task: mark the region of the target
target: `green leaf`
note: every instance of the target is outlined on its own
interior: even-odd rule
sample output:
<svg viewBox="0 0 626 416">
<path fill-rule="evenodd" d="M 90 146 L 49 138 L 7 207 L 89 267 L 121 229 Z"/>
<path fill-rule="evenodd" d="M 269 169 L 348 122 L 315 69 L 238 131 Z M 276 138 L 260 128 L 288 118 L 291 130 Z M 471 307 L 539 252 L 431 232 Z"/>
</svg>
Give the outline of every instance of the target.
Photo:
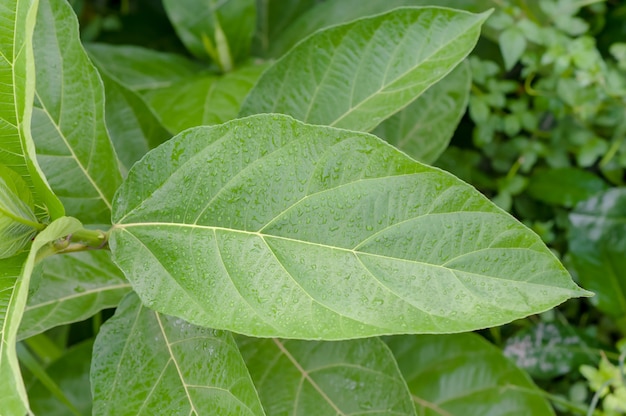
<svg viewBox="0 0 626 416">
<path fill-rule="evenodd" d="M 99 71 L 103 72 L 120 84 L 133 91 L 137 92 L 168 87 L 175 83 L 186 79 L 195 75 L 200 71 L 204 70 L 203 66 L 182 56 L 175 54 L 159 52 L 136 46 L 123 46 L 91 43 L 86 45 L 86 49 Z"/>
<path fill-rule="evenodd" d="M 521 29 L 515 26 L 511 26 L 500 33 L 498 40 L 500 49 L 504 62 L 506 71 L 511 70 L 515 64 L 519 61 L 525 50 L 527 45 L 526 39 Z"/>
<path fill-rule="evenodd" d="M 212 58 L 226 73 L 232 69 L 235 62 L 239 62 L 248 57 L 252 39 L 255 30 L 256 12 L 256 0 L 204 0 L 200 3 L 196 0 L 164 0 L 164 5 L 168 15 L 181 40 L 192 54 L 199 58 Z"/>
<path fill-rule="evenodd" d="M 155 147 L 171 137 L 170 133 L 165 129 L 139 94 L 125 87 L 107 75 L 103 73 L 101 75 L 105 89 L 105 106 L 106 124 L 113 144 L 125 172 L 150 149 Z"/>
<path fill-rule="evenodd" d="M 262 402 L 268 416 L 281 415 L 416 415 L 406 384 L 399 371 L 393 356 L 385 344 L 377 338 L 336 342 L 320 342 L 292 340 L 241 338 L 238 343 Z"/>
<path fill-rule="evenodd" d="M 53 189 L 60 198 L 69 214 L 80 217 L 85 222 L 107 224 L 110 220 L 110 209 L 113 195 L 122 180 L 115 153 L 108 135 L 104 117 L 104 93 L 101 79 L 82 48 L 79 38 L 78 22 L 70 5 L 65 0 L 41 0 L 33 40 L 37 68 L 36 105 L 33 115 L 32 128 L 36 143 L 38 159 Z"/>
<path fill-rule="evenodd" d="M 256 0 L 257 16 L 257 20 L 255 36 L 254 35 L 252 49 L 255 53 L 255 56 L 264 56 L 267 52 L 270 46 L 290 24 L 299 16 L 317 4 L 319 0 Z"/>
<path fill-rule="evenodd" d="M 430 6 L 435 5 L 443 7 L 452 7 L 473 12 L 483 12 L 494 5 L 485 1 L 467 0 L 371 0 L 366 1 L 360 0 L 325 0 L 309 10 L 291 23 L 270 46 L 269 55 L 273 57 L 278 57 L 284 54 L 300 41 L 320 29 L 344 23 L 361 18 L 386 12 L 399 7 L 408 6 Z"/>
<path fill-rule="evenodd" d="M 33 195 L 38 209 L 37 214 L 43 217 L 51 216 L 55 218 L 64 215 L 63 207 L 57 197 L 50 190 L 37 163 L 30 130 L 35 71 L 32 44 L 32 36 L 37 8 L 37 0 L 19 0 L 0 5 L 0 14 L 2 18 L 0 24 L 0 93 L 3 97 L 0 106 L 0 129 L 2 136 L 0 143 L 0 164 L 14 171 L 24 179 Z"/>
<path fill-rule="evenodd" d="M 488 14 L 475 15 L 466 12 L 437 8 L 403 8 L 381 15 L 334 27 L 318 32 L 298 45 L 265 72 L 242 105 L 241 115 L 261 113 L 284 113 L 306 122 L 356 130 L 369 131 L 385 119 L 408 105 L 429 87 L 444 77 L 471 51 L 480 33 L 480 27 Z"/>
<path fill-rule="evenodd" d="M 260 115 L 215 126 L 187 130 L 146 155 L 132 170 L 116 196 L 110 242 L 113 257 L 147 306 L 199 325 L 251 335 L 327 339 L 343 339 L 393 333 L 465 331 L 503 323 L 551 308 L 572 296 L 588 296 L 573 283 L 565 269 L 534 233 L 497 207 L 470 186 L 443 171 L 420 164 L 372 135 L 327 127 L 307 125 L 282 115 Z"/>
<path fill-rule="evenodd" d="M 25 339 L 54 327 L 69 323 L 81 321 L 88 318 L 103 309 L 117 306 L 121 300 L 130 290 L 130 286 L 119 269 L 112 263 L 109 252 L 103 251 L 91 251 L 47 257 L 41 265 L 43 275 L 29 295 L 17 339 Z"/>
<path fill-rule="evenodd" d="M 27 183 L 15 172 L 0 164 L 0 259 L 10 257 L 16 254 L 20 251 L 29 243 L 36 233 L 36 231 L 42 229 L 44 226 L 38 223 L 34 213 L 33 198 Z"/>
<path fill-rule="evenodd" d="M 96 339 L 91 372 L 92 390 L 94 401 L 94 415 L 117 415 L 122 414 L 145 415 L 203 415 L 210 409 L 210 414 L 223 415 L 264 415 L 262 407 L 242 358 L 230 333 L 197 327 L 179 319 L 159 314 L 144 307 L 133 293 L 122 301 L 114 316 L 103 325 Z"/>
<path fill-rule="evenodd" d="M 599 353 L 591 345 L 595 343 L 592 339 L 571 326 L 557 322 L 543 323 L 543 322 L 528 328 L 522 329 L 507 339 L 503 352 L 505 356 L 514 361 L 519 368 L 524 370 L 533 377 L 537 379 L 548 379 L 574 372 L 583 364 L 597 364 Z"/>
<path fill-rule="evenodd" d="M 529 376 L 504 357 L 498 349 L 477 335 L 473 334 L 402 336 L 385 339 L 397 359 L 399 368 L 407 382 L 419 415 L 428 416 L 462 415 L 467 416 L 502 415 L 555 415 L 553 410 L 541 391 L 534 385 Z"/>
<path fill-rule="evenodd" d="M 581 284 L 597 294 L 590 301 L 603 312 L 614 317 L 626 317 L 626 242 L 623 237 L 626 233 L 626 188 L 613 188 L 578 204 L 569 216 L 570 225 L 568 239 L 571 259 Z"/>
<path fill-rule="evenodd" d="M 15 350 L 16 337 L 26 302 L 32 272 L 40 250 L 50 242 L 79 230 L 83 227 L 76 219 L 66 217 L 62 217 L 54 221 L 35 237 L 30 252 L 5 259 L 0 259 L 0 311 L 4 312 L 0 316 L 0 392 L 0 409 L 17 415 L 26 413 L 28 402 L 21 377 Z"/>
<path fill-rule="evenodd" d="M 607 185 L 601 178 L 587 171 L 576 168 L 558 168 L 556 169 L 544 170 L 538 171 L 531 176 L 527 189 L 529 194 L 534 198 L 540 201 L 553 205 L 561 205 L 567 207 L 572 207 L 577 203 L 586 199 L 606 189 Z"/>
<path fill-rule="evenodd" d="M 381 123 L 372 133 L 384 139 L 418 161 L 429 164 L 434 162 L 447 147 L 467 107 L 471 83 L 471 73 L 469 65 L 466 61 L 453 70 L 450 74 L 430 88 L 411 104 L 407 107 Z"/>
<path fill-rule="evenodd" d="M 66 351 L 64 355 L 47 367 L 46 372 L 59 388 L 69 402 L 73 405 L 75 413 L 71 412 L 67 405 L 57 398 L 42 382 L 38 381 L 28 388 L 28 393 L 32 406 L 33 412 L 38 415 L 55 416 L 65 416 L 73 414 L 86 415 L 91 415 L 91 409 L 92 405 L 90 388 L 89 375 L 92 354 L 93 340 L 91 339 L 73 346 Z"/>
<path fill-rule="evenodd" d="M 168 87 L 148 91 L 144 95 L 149 106 L 153 109 L 164 125 L 173 133 L 177 133 L 190 127 L 219 124 L 236 118 L 243 100 L 268 65 L 247 65 L 221 76 L 206 74 L 181 81 Z"/>
</svg>

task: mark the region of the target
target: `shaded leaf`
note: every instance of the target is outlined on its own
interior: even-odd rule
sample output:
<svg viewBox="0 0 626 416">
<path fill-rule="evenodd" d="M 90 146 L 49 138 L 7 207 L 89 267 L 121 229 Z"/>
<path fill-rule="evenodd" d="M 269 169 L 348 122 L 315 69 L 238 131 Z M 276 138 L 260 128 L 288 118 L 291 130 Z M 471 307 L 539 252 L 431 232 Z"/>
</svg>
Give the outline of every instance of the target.
<svg viewBox="0 0 626 416">
<path fill-rule="evenodd" d="M 46 372 L 60 389 L 69 401 L 80 414 L 86 416 L 91 415 L 92 402 L 90 389 L 89 374 L 92 352 L 93 340 L 91 339 L 72 346 L 60 358 L 47 367 Z M 28 392 L 33 412 L 38 415 L 55 416 L 66 416 L 72 414 L 66 405 L 51 393 L 41 382 L 37 381 L 28 388 Z"/>
<path fill-rule="evenodd" d="M 103 325 L 96 339 L 91 372 L 92 390 L 94 401 L 94 415 L 117 415 L 122 414 L 145 415 L 202 415 L 208 413 L 218 415 L 264 415 L 260 402 L 244 363 L 231 334 L 210 329 L 197 327 L 179 319 L 159 314 L 144 307 L 133 293 L 122 301 L 114 316 Z"/>
<path fill-rule="evenodd" d="M 597 294 L 589 300 L 603 312 L 614 317 L 626 317 L 626 241 L 624 237 L 626 233 L 626 188 L 613 188 L 579 203 L 569 216 L 570 225 L 568 234 L 569 250 L 573 266 L 582 285 Z"/>
<path fill-rule="evenodd" d="M 22 0 L 3 3 L 0 7 L 0 40 L 0 94 L 2 98 L 0 106 L 0 132 L 2 136 L 0 143 L 0 164 L 16 172 L 28 185 L 38 208 L 37 214 L 43 217 L 51 216 L 55 218 L 64 215 L 63 207 L 57 197 L 50 190 L 38 166 L 30 130 L 35 71 L 32 44 L 32 37 L 37 7 L 37 0 Z"/>
<path fill-rule="evenodd" d="M 573 168 L 561 168 L 538 171 L 531 176 L 527 190 L 532 197 L 540 201 L 553 205 L 561 205 L 567 207 L 572 207 L 577 203 L 586 199 L 607 188 L 606 183 L 599 177 L 587 171 L 571 167 Z"/>
<path fill-rule="evenodd" d="M 375 134 L 406 153 L 418 161 L 429 164 L 433 163 L 447 147 L 467 107 L 471 83 L 471 71 L 468 63 L 464 62 L 456 68 L 448 75 L 425 92 L 416 100 L 407 107 L 381 123 L 372 133 Z"/>
<path fill-rule="evenodd" d="M 394 10 L 386 14 L 364 19 L 318 32 L 298 45 L 278 61 L 263 74 L 242 105 L 241 115 L 261 113 L 284 113 L 306 122 L 368 132 L 385 119 L 408 105 L 423 92 L 450 72 L 473 48 L 480 33 L 480 27 L 487 15 L 476 15 L 466 12 L 435 8 L 405 8 Z"/>
<path fill-rule="evenodd" d="M 110 244 L 114 258 L 146 305 L 200 325 L 258 336 L 341 339 L 396 333 L 465 331 L 499 324 L 550 308 L 573 296 L 588 296 L 573 283 L 565 269 L 534 234 L 471 187 L 443 171 L 420 164 L 372 135 L 327 127 L 307 125 L 282 115 L 260 115 L 215 126 L 187 130 L 146 155 L 132 170 L 116 196 Z"/>
<path fill-rule="evenodd" d="M 37 68 L 36 107 L 33 114 L 32 127 L 36 143 L 38 159 L 52 188 L 62 201 L 68 214 L 81 217 L 84 222 L 107 224 L 110 220 L 111 199 L 121 180 L 117 159 L 108 135 L 104 117 L 104 91 L 98 73 L 89 60 L 80 43 L 77 19 L 70 5 L 63 0 L 40 0 L 33 42 Z"/>
<path fill-rule="evenodd" d="M 508 339 L 504 347 L 504 355 L 514 361 L 518 367 L 524 370 L 534 378 L 547 379 L 577 371 L 580 365 L 598 362 L 598 351 L 590 346 L 595 343 L 592 339 L 571 326 L 555 322 L 549 323 L 540 323 L 529 328 L 522 329 Z"/>
<path fill-rule="evenodd" d="M 240 338 L 238 343 L 259 394 L 261 401 L 268 416 L 281 415 L 416 415 L 406 384 L 399 371 L 393 356 L 385 344 L 377 338 L 336 342 L 322 342 L 268 339 Z"/>
<path fill-rule="evenodd" d="M 200 58 L 211 57 L 224 71 L 230 71 L 235 63 L 243 60 L 249 56 L 251 42 L 255 31 L 256 13 L 256 0 L 204 0 L 200 3 L 196 0 L 164 0 L 164 5 L 168 15 L 180 38 L 191 53 Z M 211 45 L 214 51 L 207 47 L 207 42 Z M 219 32 L 223 32 L 223 40 L 220 36 Z M 219 46 L 222 41 L 225 45 Z"/>
<path fill-rule="evenodd" d="M 399 7 L 408 6 L 431 6 L 450 7 L 475 12 L 481 12 L 493 7 L 493 2 L 482 0 L 369 0 L 325 0 L 309 10 L 291 23 L 277 39 L 269 45 L 269 56 L 278 57 L 284 54 L 300 41 L 320 29 L 331 26 L 348 22 L 357 19 L 386 12 Z"/>
<path fill-rule="evenodd" d="M 221 76 L 206 74 L 181 81 L 168 87 L 148 91 L 144 95 L 147 102 L 170 132 L 177 133 L 187 128 L 202 125 L 208 125 L 219 124 L 236 118 L 243 100 L 268 65 L 248 65 Z"/>
<path fill-rule="evenodd" d="M 82 225 L 74 218 L 62 217 L 54 221 L 36 236 L 32 244 L 30 252 L 4 259 L 0 259 L 0 310 L 4 313 L 0 314 L 0 392 L 0 409 L 11 414 L 26 414 L 28 403 L 17 360 L 15 348 L 18 329 L 26 303 L 29 285 L 35 262 L 40 250 L 45 247 L 48 243 L 81 229 Z"/>
<path fill-rule="evenodd" d="M 203 66 L 184 57 L 176 54 L 160 52 L 137 46 L 125 46 L 92 43 L 85 45 L 90 57 L 101 72 L 105 72 L 110 77 L 125 87 L 136 92 L 168 87 L 177 82 L 193 76 L 204 70 Z"/>
<path fill-rule="evenodd" d="M 501 351 L 477 335 L 473 334 L 400 336 L 385 339 L 395 356 L 399 367 L 407 383 L 419 415 L 424 416 L 447 416 L 454 415 L 473 416 L 496 415 L 555 415 L 553 410 L 541 391 L 534 385 L 529 376 L 504 357 Z"/>
<path fill-rule="evenodd" d="M 500 33 L 498 40 L 506 71 L 511 70 L 515 64 L 519 61 L 525 50 L 527 45 L 526 38 L 522 30 L 515 26 L 511 26 Z"/>
<path fill-rule="evenodd" d="M 125 294 L 129 292 L 130 286 L 119 269 L 112 263 L 109 252 L 103 251 L 92 251 L 61 255 L 56 255 L 45 259 L 41 264 L 42 276 L 35 288 L 30 292 L 18 335 L 19 339 L 27 338 L 57 326 L 83 320 L 92 316 L 100 310 L 117 306 Z"/>
</svg>

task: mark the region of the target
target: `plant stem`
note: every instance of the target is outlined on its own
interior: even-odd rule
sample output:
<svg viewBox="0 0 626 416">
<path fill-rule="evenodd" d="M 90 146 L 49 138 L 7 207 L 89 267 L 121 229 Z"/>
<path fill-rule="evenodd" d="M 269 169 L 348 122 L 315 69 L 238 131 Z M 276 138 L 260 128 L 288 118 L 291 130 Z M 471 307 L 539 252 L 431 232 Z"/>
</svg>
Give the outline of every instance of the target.
<svg viewBox="0 0 626 416">
<path fill-rule="evenodd" d="M 39 231 L 41 231 L 47 227 L 45 226 L 47 225 L 36 222 L 14 215 L 10 212 L 0 208 L 0 214 L 1 214 L 10 218 L 14 221 L 31 227 Z"/>
<path fill-rule="evenodd" d="M 108 235 L 104 232 L 100 230 L 94 230 L 82 229 L 72 234 L 69 239 L 71 243 L 78 243 L 89 247 L 86 248 L 103 248 L 107 245 L 108 241 Z"/>
</svg>

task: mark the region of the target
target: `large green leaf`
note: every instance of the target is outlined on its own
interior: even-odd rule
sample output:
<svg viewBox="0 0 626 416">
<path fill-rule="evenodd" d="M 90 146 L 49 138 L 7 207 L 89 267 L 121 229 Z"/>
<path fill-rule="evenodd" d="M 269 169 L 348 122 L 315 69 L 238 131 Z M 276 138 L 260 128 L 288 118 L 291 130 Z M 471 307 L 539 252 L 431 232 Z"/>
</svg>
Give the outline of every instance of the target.
<svg viewBox="0 0 626 416">
<path fill-rule="evenodd" d="M 261 401 L 268 416 L 279 415 L 330 415 L 416 415 L 405 381 L 399 371 L 393 356 L 385 344 L 377 338 L 336 342 L 322 342 L 270 339 L 243 338 L 237 341 L 259 394 Z"/>
<path fill-rule="evenodd" d="M 386 12 L 399 7 L 408 6 L 431 6 L 450 7 L 475 12 L 482 12 L 496 5 L 490 0 L 366 0 L 324 0 L 298 17 L 269 46 L 269 56 L 278 57 L 284 54 L 300 41 L 320 29 L 348 22 L 357 19 Z"/>
<path fill-rule="evenodd" d="M 449 416 L 453 415 L 472 416 L 497 415 L 553 415 L 554 411 L 539 389 L 534 385 L 529 376 L 504 357 L 498 349 L 476 334 L 456 334 L 454 335 L 430 335 L 393 337 L 386 340 L 397 360 L 400 369 L 406 380 L 419 415 L 424 416 Z"/>
<path fill-rule="evenodd" d="M 103 325 L 95 343 L 91 372 L 92 390 L 94 402 L 94 415 L 196 415 L 264 415 L 263 411 L 245 364 L 230 333 L 197 327 L 177 318 L 161 315 L 143 306 L 134 294 L 130 294 L 121 303 L 114 316 Z"/>
<path fill-rule="evenodd" d="M 0 393 L 0 409 L 9 414 L 25 414 L 28 402 L 21 378 L 15 350 L 18 329 L 26 303 L 31 276 L 39 251 L 50 242 L 79 230 L 83 227 L 76 219 L 65 217 L 61 217 L 53 222 L 35 237 L 30 252 L 5 259 L 0 259 L 0 310 L 4 313 L 0 314 Z"/>
<path fill-rule="evenodd" d="M 46 373 L 73 407 L 73 412 L 39 380 L 28 387 L 28 393 L 32 409 L 36 415 L 55 416 L 66 416 L 76 414 L 87 416 L 91 414 L 92 405 L 89 378 L 89 374 L 93 344 L 93 338 L 73 346 L 64 352 L 62 356 L 46 368 Z"/>
<path fill-rule="evenodd" d="M 372 133 L 384 139 L 389 143 L 404 151 L 416 160 L 429 164 L 433 163 L 447 147 L 461 118 L 465 112 L 468 102 L 471 84 L 471 71 L 468 63 L 464 62 L 443 79 L 430 88 L 406 108 L 383 122 Z"/>
<path fill-rule="evenodd" d="M 626 233 L 626 188 L 614 188 L 579 203 L 569 216 L 570 226 L 568 239 L 572 263 L 582 285 L 597 294 L 591 300 L 601 311 L 617 318 L 626 316 L 626 241 L 624 237 Z"/>
<path fill-rule="evenodd" d="M 221 76 L 209 74 L 200 75 L 174 84 L 169 87 L 147 91 L 144 95 L 148 104 L 156 113 L 164 125 L 173 133 L 177 133 L 187 128 L 202 125 L 208 125 L 219 124 L 236 118 L 243 100 L 268 65 L 247 65 Z"/>
<path fill-rule="evenodd" d="M 86 222 L 107 224 L 110 220 L 110 211 L 112 196 L 122 180 L 117 161 L 107 130 L 104 117 L 104 93 L 101 79 L 82 48 L 79 38 L 78 22 L 70 5 L 64 0 L 41 0 L 33 40 L 37 68 L 36 106 L 33 116 L 32 128 L 37 148 L 38 159 L 53 189 L 61 199 L 68 213 L 79 217 Z"/>
<path fill-rule="evenodd" d="M 577 371 L 581 364 L 597 364 L 599 357 L 598 349 L 593 347 L 597 342 L 587 335 L 572 326 L 555 321 L 547 323 L 542 322 L 519 331 L 507 339 L 503 352 L 505 356 L 514 361 L 519 368 L 524 370 L 533 377 L 539 379 L 549 379 Z"/>
<path fill-rule="evenodd" d="M 168 53 L 159 52 L 136 46 L 124 46 L 92 43 L 86 45 L 86 49 L 94 63 L 98 68 L 100 72 L 104 72 L 117 82 L 129 89 L 137 92 L 168 87 L 177 82 L 191 77 L 204 70 L 203 66 L 179 55 Z"/>
<path fill-rule="evenodd" d="M 28 300 L 18 335 L 18 339 L 24 339 L 60 325 L 84 320 L 103 309 L 117 306 L 126 293 L 130 291 L 130 286 L 119 269 L 111 262 L 110 253 L 105 251 L 91 251 L 48 257 L 41 263 L 42 277 L 29 294 Z"/>
<path fill-rule="evenodd" d="M 34 202 L 39 209 L 37 213 L 54 218 L 64 215 L 63 206 L 49 188 L 37 164 L 35 152 L 30 130 L 35 71 L 32 44 L 32 38 L 38 0 L 20 0 L 16 1 L 4 2 L 0 5 L 0 68 L 0 94 L 3 98 L 0 102 L 0 164 L 12 169 L 24 179 L 34 196 Z"/>
<path fill-rule="evenodd" d="M 416 162 L 372 135 L 301 123 L 284 115 L 259 115 L 215 126 L 187 130 L 146 155 L 132 170 L 116 196 L 110 244 L 114 258 L 146 305 L 200 325 L 252 335 L 306 338 L 341 339 L 396 333 L 465 331 L 500 324 L 553 307 L 570 297 L 589 294 L 579 289 L 540 238 L 468 185 L 449 174 Z"/>
<path fill-rule="evenodd" d="M 224 71 L 230 71 L 235 63 L 243 60 L 249 56 L 251 42 L 255 31 L 256 13 L 256 0 L 186 0 L 164 0 L 163 4 L 180 38 L 191 53 L 200 58 L 212 58 Z"/>
<path fill-rule="evenodd" d="M 125 172 L 150 149 L 155 147 L 171 137 L 138 93 L 131 90 L 122 85 L 104 73 L 100 74 L 104 83 L 106 103 L 105 102 L 106 123 L 115 149 Z"/>
<path fill-rule="evenodd" d="M 450 72 L 474 47 L 487 14 L 477 14 L 438 8 L 404 8 L 371 18 L 364 19 L 318 32 L 298 45 L 265 72 L 242 105 L 241 115 L 261 113 L 284 113 L 306 122 L 364 131 L 369 131 L 385 119 L 408 105 L 423 92 Z"/>
</svg>

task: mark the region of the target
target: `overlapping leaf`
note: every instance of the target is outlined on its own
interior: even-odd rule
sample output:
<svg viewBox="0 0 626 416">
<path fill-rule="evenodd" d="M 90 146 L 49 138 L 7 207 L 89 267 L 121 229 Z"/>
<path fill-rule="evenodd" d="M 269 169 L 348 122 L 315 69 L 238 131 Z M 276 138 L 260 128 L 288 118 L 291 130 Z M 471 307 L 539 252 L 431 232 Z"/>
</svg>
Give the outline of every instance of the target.
<svg viewBox="0 0 626 416">
<path fill-rule="evenodd" d="M 277 415 L 302 416 L 307 415 L 342 415 L 415 415 L 415 410 L 405 381 L 399 371 L 393 355 L 380 339 L 374 338 L 336 342 L 322 342 L 266 339 L 240 338 L 238 343 L 259 394 L 261 401 L 268 416 Z"/>
<path fill-rule="evenodd" d="M 334 27 L 318 32 L 299 44 L 264 73 L 242 105 L 241 115 L 264 113 L 284 113 L 306 122 L 368 132 L 385 119 L 408 105 L 423 92 L 450 72 L 474 47 L 487 14 L 474 14 L 450 9 L 430 8 L 400 8 L 385 14 Z"/>
<path fill-rule="evenodd" d="M 200 325 L 253 335 L 307 338 L 340 339 L 397 333 L 465 331 L 499 324 L 550 308 L 570 297 L 587 295 L 572 282 L 567 272 L 535 234 L 495 206 L 475 190 L 449 174 L 414 161 L 372 135 L 304 124 L 284 115 L 260 115 L 215 126 L 187 130 L 145 156 L 134 168 L 116 196 L 110 243 L 114 258 L 146 304 L 166 314 L 179 316 Z"/>
<path fill-rule="evenodd" d="M 37 149 L 38 159 L 52 188 L 61 199 L 68 213 L 90 223 L 109 223 L 111 200 L 121 180 L 117 159 L 107 132 L 104 116 L 104 94 L 102 83 L 96 70 L 90 62 L 80 43 L 77 20 L 70 5 L 62 0 L 41 0 L 38 12 L 33 41 L 37 74 L 36 105 L 33 115 L 32 127 Z"/>
<path fill-rule="evenodd" d="M 382 123 L 372 133 L 384 139 L 389 143 L 404 151 L 416 160 L 429 164 L 433 163 L 447 147 L 461 118 L 465 112 L 468 102 L 471 84 L 471 71 L 468 63 L 464 62 L 443 79 L 430 88 L 411 104 Z"/>
<path fill-rule="evenodd" d="M 452 415 L 479 416 L 500 414 L 521 415 L 554 415 L 554 411 L 539 389 L 534 385 L 529 376 L 504 357 L 498 349 L 475 334 L 457 334 L 453 335 L 429 335 L 394 337 L 386 340 L 397 360 L 399 368 L 406 380 L 419 415 L 424 416 L 448 416 Z"/>
<path fill-rule="evenodd" d="M 117 306 L 125 294 L 129 292 L 130 286 L 119 269 L 110 261 L 110 252 L 100 251 L 92 251 L 72 254 L 53 256 L 45 259 L 41 265 L 42 277 L 30 293 L 18 335 L 18 339 L 24 339 L 54 327 L 69 323 L 81 321 L 93 315 L 103 309 Z"/>
<path fill-rule="evenodd" d="M 129 294 L 120 305 L 115 316 L 103 325 L 95 343 L 91 374 L 94 408 L 93 415 L 118 415 L 123 414 L 150 415 L 264 415 L 260 402 L 242 358 L 231 334 L 194 326 L 180 319 L 162 315 L 145 308 L 134 294 Z"/>
</svg>

